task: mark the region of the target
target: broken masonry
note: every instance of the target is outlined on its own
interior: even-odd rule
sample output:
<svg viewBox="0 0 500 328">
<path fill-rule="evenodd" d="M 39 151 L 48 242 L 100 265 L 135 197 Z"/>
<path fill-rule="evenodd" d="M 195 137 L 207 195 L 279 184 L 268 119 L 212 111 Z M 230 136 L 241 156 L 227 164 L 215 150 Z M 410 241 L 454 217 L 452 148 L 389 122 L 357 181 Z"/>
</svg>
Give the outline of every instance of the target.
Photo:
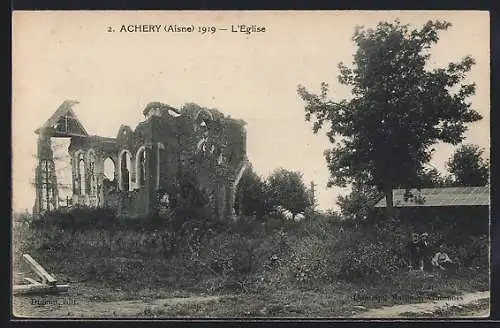
<svg viewBox="0 0 500 328">
<path fill-rule="evenodd" d="M 204 108 L 195 104 L 187 104 L 180 110 L 159 102 L 148 103 L 143 112 L 145 119 L 133 130 L 124 124 L 120 127 L 116 138 L 89 135 L 72 110 L 77 101 L 65 100 L 42 127 L 35 131 L 38 136 L 38 164 L 35 174 L 36 198 L 33 213 L 37 214 L 63 206 L 81 205 L 95 208 L 104 207 L 115 209 L 120 216 L 144 216 L 162 212 L 182 200 L 183 195 L 179 191 L 186 176 L 194 179 L 197 188 L 203 192 L 209 204 L 220 219 L 234 216 L 234 204 L 237 185 L 248 164 L 246 152 L 246 133 L 244 121 L 226 117 L 218 110 Z M 71 160 L 72 182 L 72 198 L 64 200 L 59 198 L 57 179 L 51 143 L 52 138 L 70 138 L 69 153 Z M 111 165 L 113 173 L 108 177 L 105 173 L 105 162 Z"/>
</svg>

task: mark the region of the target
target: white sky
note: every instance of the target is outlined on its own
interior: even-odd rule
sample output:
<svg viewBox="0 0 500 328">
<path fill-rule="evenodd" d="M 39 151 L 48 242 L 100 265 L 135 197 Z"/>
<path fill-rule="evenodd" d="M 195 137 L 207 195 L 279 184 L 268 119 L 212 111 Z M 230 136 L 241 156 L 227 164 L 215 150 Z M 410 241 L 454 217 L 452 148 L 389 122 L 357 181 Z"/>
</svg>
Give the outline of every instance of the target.
<svg viewBox="0 0 500 328">
<path fill-rule="evenodd" d="M 349 96 L 349 91 L 337 84 L 338 62 L 350 64 L 355 48 L 351 39 L 355 25 L 374 27 L 380 20 L 399 20 L 419 27 L 430 19 L 449 20 L 453 25 L 449 30 L 441 33 L 441 40 L 433 49 L 430 65 L 441 66 L 471 54 L 477 61 L 467 80 L 477 82 L 477 92 L 470 102 L 484 117 L 482 122 L 471 125 L 466 142 L 476 143 L 489 150 L 489 76 L 489 12 L 387 12 L 338 11 L 334 12 L 38 12 L 13 12 L 13 166 L 13 210 L 31 209 L 34 202 L 34 190 L 30 183 L 34 180 L 36 137 L 33 131 L 44 123 L 65 99 L 75 99 L 81 102 L 73 109 L 90 134 L 115 137 L 121 124 L 127 124 L 133 128 L 143 119 L 142 110 L 149 101 L 160 101 L 177 107 L 189 101 L 218 109 L 227 114 L 247 121 L 248 155 L 257 173 L 266 176 L 276 167 L 302 171 L 307 184 L 312 180 L 317 184 L 317 194 L 320 209 L 336 208 L 335 201 L 341 190 L 337 188 L 326 189 L 328 174 L 323 152 L 329 145 L 324 133 L 313 136 L 310 125 L 304 121 L 304 105 L 296 93 L 297 84 L 303 84 L 311 91 L 319 91 L 320 81 L 330 83 L 332 98 L 339 99 Z M 245 34 L 219 30 L 214 35 L 159 33 L 106 33 L 108 25 L 118 30 L 122 24 L 160 24 L 215 25 L 224 29 L 239 24 L 266 26 L 266 33 Z M 439 145 L 432 164 L 441 170 L 454 147 Z"/>
</svg>

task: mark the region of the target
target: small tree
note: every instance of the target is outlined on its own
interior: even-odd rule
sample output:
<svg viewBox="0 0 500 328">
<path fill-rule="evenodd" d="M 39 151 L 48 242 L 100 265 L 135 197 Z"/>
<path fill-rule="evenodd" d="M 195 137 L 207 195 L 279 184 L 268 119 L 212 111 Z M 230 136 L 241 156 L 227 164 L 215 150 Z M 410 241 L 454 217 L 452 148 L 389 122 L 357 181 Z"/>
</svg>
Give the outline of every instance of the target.
<svg viewBox="0 0 500 328">
<path fill-rule="evenodd" d="M 351 192 L 345 196 L 339 196 L 337 200 L 337 204 L 340 208 L 342 215 L 349 216 L 354 216 L 358 218 L 368 217 L 371 213 L 375 204 L 380 200 L 381 194 L 375 187 L 357 183 L 358 184 L 353 185 Z"/>
<path fill-rule="evenodd" d="M 270 200 L 273 205 L 281 205 L 290 211 L 294 216 L 299 213 L 304 211 L 312 205 L 310 195 L 304 182 L 301 173 L 287 170 L 283 168 L 278 168 L 269 177 L 267 182 L 269 190 L 269 196 Z"/>
<path fill-rule="evenodd" d="M 352 68 L 340 63 L 338 67 L 340 71 L 339 82 L 351 88 L 353 98 L 337 101 L 327 99 L 329 88 L 327 83 L 321 83 L 321 95 L 312 94 L 299 84 L 298 94 L 305 101 L 306 121 L 313 121 L 313 132 L 317 133 L 327 121 L 330 126 L 327 135 L 333 146 L 325 154 L 331 176 L 328 185 L 344 186 L 355 181 L 364 181 L 384 192 L 386 200 L 388 216 L 393 216 L 393 205 L 392 190 L 396 187 L 410 187 L 419 183 L 419 174 L 424 164 L 430 161 L 433 150 L 431 146 L 438 142 L 457 144 L 463 141 L 467 123 L 478 121 L 483 117 L 469 106 L 467 98 L 475 93 L 475 84 L 461 83 L 474 63 L 474 58 L 466 57 L 458 63 L 451 63 L 445 68 L 439 68 L 429 71 L 425 66 L 430 56 L 428 49 L 438 41 L 438 32 L 446 30 L 452 25 L 448 22 L 430 21 L 420 29 L 413 29 L 396 21 L 394 23 L 380 22 L 375 29 L 356 28 L 353 39 L 357 46 Z"/>
<path fill-rule="evenodd" d="M 488 184 L 489 180 L 489 164 L 483 157 L 484 150 L 477 145 L 467 144 L 457 148 L 446 164 L 448 170 L 453 176 L 456 184 L 462 186 L 484 186 Z"/>
<path fill-rule="evenodd" d="M 255 215 L 260 218 L 261 218 L 268 212 L 266 196 L 266 185 L 262 178 L 256 174 L 251 167 L 244 172 L 238 185 L 235 208 L 236 206 L 238 212 L 244 215 Z"/>
</svg>

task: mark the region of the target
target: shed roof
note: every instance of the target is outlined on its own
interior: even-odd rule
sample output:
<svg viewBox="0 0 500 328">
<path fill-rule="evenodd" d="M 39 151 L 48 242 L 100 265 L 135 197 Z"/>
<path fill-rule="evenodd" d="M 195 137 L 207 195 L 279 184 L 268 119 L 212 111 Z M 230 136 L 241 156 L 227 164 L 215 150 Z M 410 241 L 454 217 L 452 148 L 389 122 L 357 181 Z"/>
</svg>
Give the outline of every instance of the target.
<svg viewBox="0 0 500 328">
<path fill-rule="evenodd" d="M 489 206 L 490 202 L 490 197 L 489 186 L 484 187 L 461 187 L 439 188 L 423 188 L 419 191 L 416 189 L 410 189 L 411 193 L 414 197 L 405 200 L 405 189 L 393 189 L 393 197 L 394 207 L 421 207 L 464 206 Z M 375 206 L 376 208 L 386 207 L 386 201 L 384 196 Z"/>
</svg>

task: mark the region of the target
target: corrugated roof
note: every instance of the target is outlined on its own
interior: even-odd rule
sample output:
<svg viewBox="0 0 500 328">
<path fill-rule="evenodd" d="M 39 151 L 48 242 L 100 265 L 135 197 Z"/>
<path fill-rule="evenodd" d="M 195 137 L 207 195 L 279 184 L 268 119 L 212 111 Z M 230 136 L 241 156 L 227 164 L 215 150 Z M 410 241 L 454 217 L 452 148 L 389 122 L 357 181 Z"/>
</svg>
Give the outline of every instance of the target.
<svg viewBox="0 0 500 328">
<path fill-rule="evenodd" d="M 411 190 L 413 197 L 405 201 L 404 197 L 405 193 L 405 189 L 393 189 L 393 197 L 394 207 L 405 207 L 458 206 L 488 206 L 490 203 L 490 197 L 489 186 L 483 187 L 461 187 L 439 188 L 422 188 L 419 192 L 416 188 Z M 386 201 L 384 196 L 374 207 L 386 207 Z"/>
</svg>

